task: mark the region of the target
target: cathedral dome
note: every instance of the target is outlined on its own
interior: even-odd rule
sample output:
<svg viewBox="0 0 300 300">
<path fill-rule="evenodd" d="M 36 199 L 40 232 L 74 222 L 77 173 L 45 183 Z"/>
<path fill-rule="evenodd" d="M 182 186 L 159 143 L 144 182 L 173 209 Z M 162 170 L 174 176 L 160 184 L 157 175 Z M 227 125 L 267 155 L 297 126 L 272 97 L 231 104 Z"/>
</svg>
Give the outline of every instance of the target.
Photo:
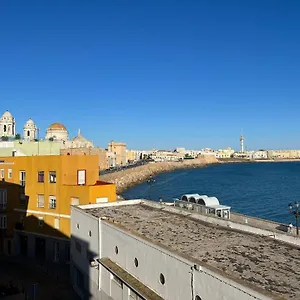
<svg viewBox="0 0 300 300">
<path fill-rule="evenodd" d="M 46 132 L 46 139 L 50 139 L 60 141 L 67 141 L 68 139 L 68 133 L 67 128 L 62 124 L 57 122 L 52 124 L 48 127 L 48 128 Z"/>
<path fill-rule="evenodd" d="M 48 127 L 48 130 L 54 131 L 56 130 L 63 131 L 67 131 L 66 127 L 64 127 L 66 126 L 60 123 L 57 122 L 52 124 Z"/>
</svg>

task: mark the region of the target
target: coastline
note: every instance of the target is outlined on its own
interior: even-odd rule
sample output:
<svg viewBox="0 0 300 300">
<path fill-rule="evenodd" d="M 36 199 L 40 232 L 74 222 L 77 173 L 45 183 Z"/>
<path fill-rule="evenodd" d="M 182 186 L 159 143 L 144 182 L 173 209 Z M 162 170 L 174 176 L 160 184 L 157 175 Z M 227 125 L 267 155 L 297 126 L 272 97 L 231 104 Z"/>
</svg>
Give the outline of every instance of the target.
<svg viewBox="0 0 300 300">
<path fill-rule="evenodd" d="M 162 173 L 171 172 L 177 170 L 185 169 L 202 168 L 209 166 L 209 165 L 222 164 L 249 163 L 270 163 L 291 162 L 295 162 L 300 161 L 300 159 L 289 159 L 267 160 L 254 160 L 232 159 L 217 159 L 213 157 L 201 157 L 191 160 L 187 160 L 180 162 L 155 162 L 140 166 L 131 169 L 127 169 L 112 173 L 103 175 L 101 175 L 101 180 L 112 183 L 116 184 L 116 189 L 119 201 L 123 199 L 122 194 L 124 191 L 131 187 L 144 182 L 148 180 L 151 176 L 155 176 Z"/>
<path fill-rule="evenodd" d="M 150 163 L 130 169 L 127 169 L 109 174 L 102 175 L 101 180 L 112 183 L 116 184 L 117 194 L 119 195 L 123 193 L 127 189 L 133 186 L 146 181 L 152 176 L 167 172 L 171 172 L 176 170 L 185 169 L 202 168 L 210 165 L 220 163 L 214 158 L 205 158 L 201 157 L 196 159 L 191 160 L 187 160 L 180 162 L 162 162 Z"/>
</svg>

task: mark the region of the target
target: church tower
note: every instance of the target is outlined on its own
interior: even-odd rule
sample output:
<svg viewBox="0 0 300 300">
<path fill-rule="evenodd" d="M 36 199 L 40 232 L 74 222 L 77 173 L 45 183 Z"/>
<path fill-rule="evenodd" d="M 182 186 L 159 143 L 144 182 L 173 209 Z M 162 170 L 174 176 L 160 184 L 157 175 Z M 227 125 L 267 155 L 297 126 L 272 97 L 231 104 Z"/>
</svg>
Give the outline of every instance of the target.
<svg viewBox="0 0 300 300">
<path fill-rule="evenodd" d="M 37 128 L 35 124 L 32 119 L 30 119 L 25 123 L 24 128 L 24 140 L 29 141 L 34 141 L 37 137 Z"/>
<path fill-rule="evenodd" d="M 6 111 L 2 116 L 0 119 L 0 137 L 4 136 L 7 137 L 14 137 L 15 135 L 15 120 L 9 111 Z"/>
</svg>

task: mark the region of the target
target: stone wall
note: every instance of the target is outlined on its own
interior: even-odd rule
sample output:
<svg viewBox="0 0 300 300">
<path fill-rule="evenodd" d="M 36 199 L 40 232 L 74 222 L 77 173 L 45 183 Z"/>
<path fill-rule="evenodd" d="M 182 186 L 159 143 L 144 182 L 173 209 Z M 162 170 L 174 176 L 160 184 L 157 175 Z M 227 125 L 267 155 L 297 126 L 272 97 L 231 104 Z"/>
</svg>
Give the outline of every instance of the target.
<svg viewBox="0 0 300 300">
<path fill-rule="evenodd" d="M 184 169 L 204 167 L 208 164 L 217 163 L 217 159 L 210 157 L 200 157 L 196 159 L 186 160 L 179 162 L 164 162 L 150 163 L 130 169 L 126 169 L 121 171 L 103 175 L 101 176 L 101 180 L 109 182 L 115 183 L 117 188 L 117 193 L 121 193 L 129 187 L 142 182 L 146 181 L 150 176 L 154 176 L 160 173 L 166 172 L 170 172 L 174 170 L 180 169 Z"/>
<path fill-rule="evenodd" d="M 63 155 L 98 155 L 99 159 L 99 166 L 100 170 L 104 170 L 108 169 L 108 162 L 105 149 L 98 148 L 82 147 L 81 148 L 77 148 L 61 149 L 60 154 Z"/>
</svg>

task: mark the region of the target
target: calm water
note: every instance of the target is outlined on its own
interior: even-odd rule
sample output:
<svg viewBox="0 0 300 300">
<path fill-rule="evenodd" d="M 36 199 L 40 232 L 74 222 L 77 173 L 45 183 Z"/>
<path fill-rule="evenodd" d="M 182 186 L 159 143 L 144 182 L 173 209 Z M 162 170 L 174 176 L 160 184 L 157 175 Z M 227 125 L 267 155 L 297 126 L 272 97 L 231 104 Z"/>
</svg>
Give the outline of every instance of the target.
<svg viewBox="0 0 300 300">
<path fill-rule="evenodd" d="M 172 198 L 179 198 L 182 194 L 189 193 L 194 193 L 205 194 L 209 196 L 216 196 L 222 204 L 231 206 L 233 211 L 275 221 L 285 223 L 294 223 L 294 216 L 288 212 L 288 204 L 296 200 L 300 200 L 300 162 L 285 162 L 283 163 L 264 163 L 230 164 L 216 165 L 201 169 L 183 170 L 161 174 L 155 177 L 156 181 L 150 189 L 149 184 L 145 183 L 140 184 L 126 191 L 124 195 L 126 199 L 144 198 L 157 200 L 161 197 L 166 201 L 172 201 Z"/>
</svg>

